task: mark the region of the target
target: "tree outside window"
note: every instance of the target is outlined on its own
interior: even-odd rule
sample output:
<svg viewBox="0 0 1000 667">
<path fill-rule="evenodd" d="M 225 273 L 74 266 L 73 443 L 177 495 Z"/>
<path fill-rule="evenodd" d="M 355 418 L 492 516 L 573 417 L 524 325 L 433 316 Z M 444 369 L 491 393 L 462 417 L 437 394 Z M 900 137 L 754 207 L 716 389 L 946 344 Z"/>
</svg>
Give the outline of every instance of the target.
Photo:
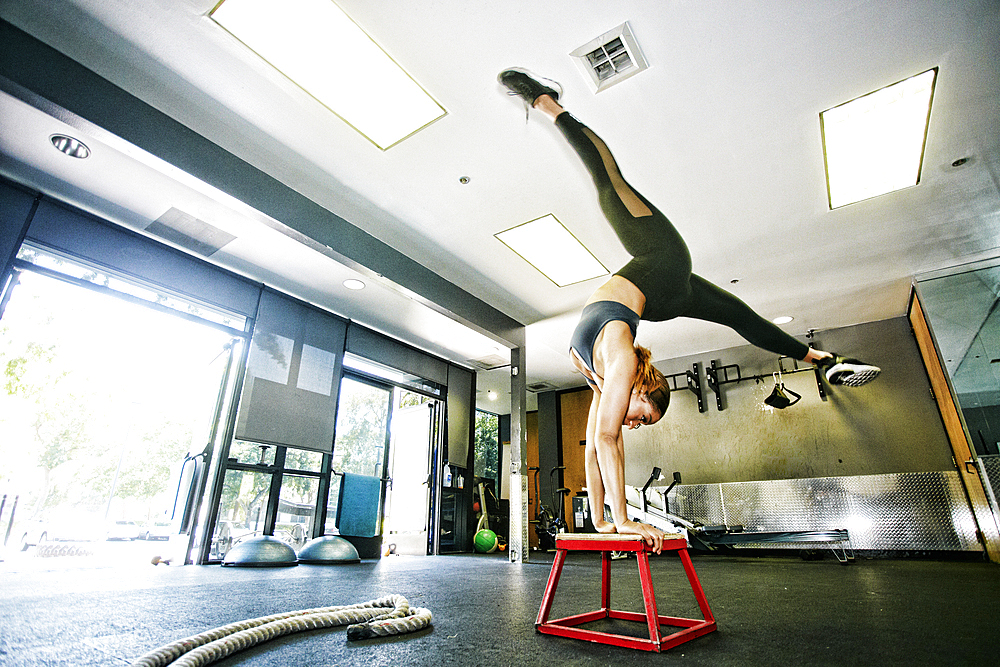
<svg viewBox="0 0 1000 667">
<path fill-rule="evenodd" d="M 475 466 L 474 473 L 477 477 L 498 480 L 499 456 L 499 420 L 497 415 L 477 410 L 475 425 Z"/>
</svg>

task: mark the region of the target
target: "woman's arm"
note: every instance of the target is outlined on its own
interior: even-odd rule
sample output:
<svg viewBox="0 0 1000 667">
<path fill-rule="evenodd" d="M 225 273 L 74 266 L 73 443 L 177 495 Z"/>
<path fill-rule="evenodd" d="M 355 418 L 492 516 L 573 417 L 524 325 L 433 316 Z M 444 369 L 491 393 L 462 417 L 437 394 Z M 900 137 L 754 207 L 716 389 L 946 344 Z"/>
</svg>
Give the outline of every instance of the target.
<svg viewBox="0 0 1000 667">
<path fill-rule="evenodd" d="M 603 533 L 616 533 L 615 523 L 607 522 L 604 518 L 605 488 L 598 462 L 595 444 L 595 437 L 597 418 L 601 397 L 601 391 L 594 387 L 592 402 L 589 410 L 586 435 L 585 466 L 587 489 L 591 513 L 592 523 L 597 531 Z"/>
<path fill-rule="evenodd" d="M 606 326 L 599 343 L 604 373 L 602 390 L 595 398 L 588 421 L 588 446 L 593 422 L 594 459 L 601 484 L 600 490 L 611 507 L 616 532 L 642 535 L 658 554 L 662 546 L 663 532 L 651 526 L 634 522 L 627 518 L 624 475 L 624 447 L 622 435 L 622 426 L 629 407 L 638 362 L 634 352 L 632 335 L 626 324 L 619 322 L 611 322 Z M 601 517 L 593 516 L 597 528 L 597 518 L 603 519 L 603 504 L 600 504 Z M 591 481 L 588 477 L 588 495 Z"/>
</svg>

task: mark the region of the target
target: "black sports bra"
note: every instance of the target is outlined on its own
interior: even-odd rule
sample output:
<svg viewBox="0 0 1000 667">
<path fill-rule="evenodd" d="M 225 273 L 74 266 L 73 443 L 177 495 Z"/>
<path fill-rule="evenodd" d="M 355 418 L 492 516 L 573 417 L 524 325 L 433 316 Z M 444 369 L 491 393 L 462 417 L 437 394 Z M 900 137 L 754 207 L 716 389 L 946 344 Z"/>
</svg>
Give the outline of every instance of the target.
<svg viewBox="0 0 1000 667">
<path fill-rule="evenodd" d="M 597 301 L 586 306 L 582 312 L 580 320 L 571 337 L 570 349 L 575 351 L 590 372 L 594 374 L 593 347 L 596 339 L 605 326 L 612 321 L 623 321 L 629 326 L 634 338 L 641 317 L 625 305 L 615 301 Z M 597 386 L 594 382 L 588 379 L 588 385 Z"/>
</svg>

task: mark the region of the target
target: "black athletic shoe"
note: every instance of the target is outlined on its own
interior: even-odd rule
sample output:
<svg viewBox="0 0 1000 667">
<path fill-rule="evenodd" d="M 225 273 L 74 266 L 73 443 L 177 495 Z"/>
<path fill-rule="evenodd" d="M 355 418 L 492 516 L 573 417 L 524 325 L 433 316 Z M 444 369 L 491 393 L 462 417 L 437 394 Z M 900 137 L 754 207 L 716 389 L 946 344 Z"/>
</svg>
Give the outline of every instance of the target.
<svg viewBox="0 0 1000 667">
<path fill-rule="evenodd" d="M 861 386 L 877 378 L 881 371 L 879 367 L 862 362 L 856 359 L 836 355 L 822 360 L 818 364 L 823 371 L 827 379 L 832 385 Z"/>
<path fill-rule="evenodd" d="M 498 82 L 506 88 L 509 95 L 520 97 L 530 108 L 541 95 L 548 95 L 558 102 L 561 91 L 561 87 L 557 82 L 539 77 L 521 68 L 511 68 L 501 72 L 497 78 Z M 551 87 L 544 84 L 542 80 L 548 81 L 560 89 L 558 91 Z"/>
</svg>

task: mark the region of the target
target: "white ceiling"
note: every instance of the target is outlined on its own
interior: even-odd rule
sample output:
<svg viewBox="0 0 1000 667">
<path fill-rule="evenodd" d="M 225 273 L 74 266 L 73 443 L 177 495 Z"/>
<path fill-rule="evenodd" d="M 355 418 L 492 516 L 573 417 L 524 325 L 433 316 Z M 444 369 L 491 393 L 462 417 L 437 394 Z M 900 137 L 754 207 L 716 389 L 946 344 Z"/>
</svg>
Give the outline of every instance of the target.
<svg viewBox="0 0 1000 667">
<path fill-rule="evenodd" d="M 216 0 L 0 0 L 1 17 L 527 326 L 527 382 L 564 387 L 581 385 L 565 351 L 580 308 L 601 279 L 559 289 L 492 236 L 517 224 L 552 212 L 612 271 L 629 259 L 600 213 L 588 175 L 551 125 L 500 91 L 495 75 L 507 66 L 524 66 L 562 82 L 564 104 L 608 142 L 629 181 L 670 217 L 690 245 L 696 272 L 729 289 L 765 316 L 792 315 L 791 334 L 901 316 L 913 274 L 995 254 L 1000 243 L 1000 2 L 910 0 L 805 2 L 800 0 L 594 2 L 587 0 L 493 3 L 338 0 L 338 4 L 449 111 L 447 116 L 383 153 L 207 19 Z M 239 239 L 211 258 L 215 261 L 459 362 L 505 352 L 495 342 L 365 274 L 370 289 L 346 295 L 340 282 L 352 272 L 288 230 L 222 195 L 183 181 L 167 187 L 162 177 L 177 175 L 94 131 L 87 138 L 135 163 L 100 156 L 72 165 L 45 142 L 56 119 L 4 94 L 1 172 L 117 221 L 142 229 L 172 206 L 234 233 Z M 819 112 L 932 67 L 940 68 L 920 185 L 831 212 L 827 207 Z M 628 20 L 651 68 L 595 96 L 568 52 Z M 640 326 L 639 340 L 663 360 L 742 344 L 733 332 L 715 325 L 681 320 Z M 348 58 L 330 68 L 359 66 Z"/>
</svg>

